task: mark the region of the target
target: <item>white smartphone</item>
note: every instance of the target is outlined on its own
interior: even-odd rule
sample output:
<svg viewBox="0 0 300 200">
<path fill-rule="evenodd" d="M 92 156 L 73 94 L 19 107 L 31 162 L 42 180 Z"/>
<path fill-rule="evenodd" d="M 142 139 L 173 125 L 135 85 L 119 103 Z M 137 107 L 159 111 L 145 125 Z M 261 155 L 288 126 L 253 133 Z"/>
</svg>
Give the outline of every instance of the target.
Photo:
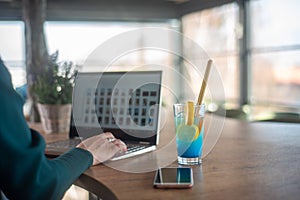
<svg viewBox="0 0 300 200">
<path fill-rule="evenodd" d="M 191 188 L 193 185 L 193 175 L 192 168 L 186 167 L 168 167 L 166 168 L 161 168 L 157 170 L 155 176 L 153 184 L 155 188 Z"/>
</svg>

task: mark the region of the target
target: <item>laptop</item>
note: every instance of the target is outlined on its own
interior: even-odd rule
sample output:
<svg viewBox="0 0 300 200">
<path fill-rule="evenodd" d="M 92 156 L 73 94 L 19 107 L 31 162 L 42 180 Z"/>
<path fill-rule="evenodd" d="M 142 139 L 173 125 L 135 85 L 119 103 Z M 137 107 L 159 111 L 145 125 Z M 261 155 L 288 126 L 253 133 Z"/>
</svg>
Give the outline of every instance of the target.
<svg viewBox="0 0 300 200">
<path fill-rule="evenodd" d="M 159 121 L 161 102 L 161 93 L 162 71 L 130 71 L 128 72 L 79 72 L 76 77 L 73 93 L 72 112 L 70 121 L 69 138 L 68 140 L 59 141 L 47 144 L 45 152 L 47 156 L 57 156 L 73 148 L 83 140 L 89 137 L 106 132 L 111 132 L 117 138 L 122 140 L 127 146 L 128 152 L 116 154 L 111 160 L 117 160 L 138 155 L 155 150 L 158 144 L 159 138 Z"/>
</svg>

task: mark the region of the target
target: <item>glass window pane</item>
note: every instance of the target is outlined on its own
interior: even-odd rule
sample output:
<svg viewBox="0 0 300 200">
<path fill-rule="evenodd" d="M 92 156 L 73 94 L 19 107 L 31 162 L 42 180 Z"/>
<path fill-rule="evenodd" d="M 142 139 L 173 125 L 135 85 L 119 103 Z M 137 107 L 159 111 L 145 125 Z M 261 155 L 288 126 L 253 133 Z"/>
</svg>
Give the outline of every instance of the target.
<svg viewBox="0 0 300 200">
<path fill-rule="evenodd" d="M 216 57 L 212 57 L 219 72 L 222 78 L 225 91 L 225 96 L 227 101 L 232 103 L 236 103 L 237 105 L 239 98 L 239 91 L 240 87 L 239 80 L 239 70 L 238 66 L 239 59 L 238 55 L 231 55 L 233 56 Z"/>
<path fill-rule="evenodd" d="M 182 19 L 184 35 L 190 38 L 203 48 L 213 60 L 216 67 L 223 81 L 223 86 L 225 90 L 226 99 L 217 99 L 222 102 L 226 100 L 232 103 L 238 103 L 239 97 L 239 78 L 238 55 L 238 40 L 240 36 L 239 33 L 239 6 L 235 3 L 231 3 L 222 6 L 186 15 Z M 186 54 L 193 55 L 193 49 L 187 49 Z M 198 86 L 191 83 L 191 84 L 196 92 Z M 217 93 L 217 90 L 212 92 Z M 190 72 L 188 73 L 192 74 L 194 73 Z"/>
<path fill-rule="evenodd" d="M 182 20 L 183 26 L 183 31 L 185 35 L 191 38 L 199 44 L 208 52 L 208 54 L 224 53 L 224 51 L 237 51 L 238 49 L 237 39 L 238 35 L 237 31 L 238 17 L 238 7 L 236 3 L 231 3 L 218 7 L 190 14 L 184 16 Z"/>
<path fill-rule="evenodd" d="M 126 24 L 126 25 L 111 23 L 84 22 L 83 22 L 45 22 L 45 30 L 47 41 L 48 49 L 50 54 L 55 52 L 57 49 L 59 52 L 59 60 L 71 60 L 77 63 L 83 63 L 87 56 L 98 46 L 107 39 L 125 31 L 130 30 L 132 27 Z"/>
<path fill-rule="evenodd" d="M 2 58 L 6 60 L 17 61 L 23 61 L 24 59 L 24 51 L 25 53 L 24 46 L 24 27 L 23 22 L 11 21 L 0 21 L 0 30 L 1 34 L 0 41 L 0 54 Z"/>
<path fill-rule="evenodd" d="M 261 0 L 259 1 L 250 1 L 250 15 L 251 36 L 252 40 L 251 43 L 251 47 L 268 47 L 288 45 L 299 44 L 300 42 L 300 19 L 299 21 L 300 15 L 299 9 L 300 7 L 300 0 Z"/>
<path fill-rule="evenodd" d="M 295 106 L 299 107 L 300 105 L 300 51 L 288 51 L 284 52 L 280 52 L 261 54 L 257 54 L 252 56 L 252 97 L 251 97 L 253 104 L 266 104 L 264 105 L 273 104 L 287 106 Z"/>
<path fill-rule="evenodd" d="M 125 32 L 139 28 L 154 27 L 166 29 L 169 28 L 177 28 L 171 23 L 145 23 L 123 22 L 46 22 L 45 27 L 46 36 L 48 48 L 50 54 L 58 50 L 59 52 L 59 60 L 70 60 L 80 65 L 86 64 L 86 59 L 90 59 L 89 55 L 104 42 L 116 36 Z M 168 67 L 162 68 L 162 66 L 167 66 L 172 67 L 174 59 L 171 54 L 164 51 L 159 50 L 143 49 L 142 47 L 153 40 L 161 42 L 167 47 L 172 47 L 176 41 L 167 34 L 161 35 L 158 39 L 141 30 L 141 33 L 134 42 L 136 42 L 136 46 L 140 46 L 142 48 L 127 52 L 112 60 L 111 66 L 101 66 L 102 62 L 98 60 L 88 66 L 84 66 L 83 71 L 120 70 L 137 70 L 142 68 L 152 70 L 157 68 L 164 71 L 166 84 L 172 84 L 172 74 L 165 72 Z M 164 103 L 171 101 L 171 96 L 164 95 Z M 114 44 L 116 49 L 117 47 L 122 44 Z"/>
<path fill-rule="evenodd" d="M 137 28 L 141 28 L 149 26 L 154 27 L 168 28 L 170 25 L 166 23 L 129 23 L 87 22 L 47 22 L 45 25 L 45 30 L 47 37 L 47 41 L 49 53 L 54 53 L 57 49 L 59 52 L 59 60 L 71 60 L 79 64 L 82 64 L 92 51 L 93 51 L 105 41 L 124 32 L 132 30 Z M 153 63 L 153 60 L 163 60 L 167 58 L 160 52 L 142 51 L 135 51 L 122 56 L 112 64 L 122 67 L 130 66 L 142 64 L 150 59 Z M 142 46 L 151 38 L 147 38 L 142 34 L 137 42 Z M 165 37 L 167 43 L 171 44 L 170 38 L 166 35 L 160 37 Z"/>
<path fill-rule="evenodd" d="M 225 94 L 226 100 L 234 105 L 238 104 L 239 95 L 238 90 L 239 92 L 239 76 L 238 63 L 237 65 L 238 60 L 238 56 L 225 56 L 223 57 L 212 57 L 214 62 L 214 66 L 216 67 L 220 77 L 222 78 L 222 83 L 225 90 Z M 184 85 L 185 96 L 188 96 L 189 98 L 193 98 L 193 94 L 198 94 L 200 90 L 201 81 L 194 81 L 203 79 L 203 74 L 199 74 L 199 71 L 194 69 L 195 68 L 186 62 L 184 62 L 184 65 L 189 78 L 191 84 Z M 211 75 L 208 80 L 209 87 L 204 96 L 211 100 L 212 94 L 216 97 L 218 101 L 223 101 L 224 95 L 223 91 L 218 87 L 219 83 L 215 82 L 214 79 L 213 74 L 209 74 Z M 201 63 L 199 59 L 197 63 Z M 202 61 L 202 63 L 206 63 L 206 61 Z"/>
<path fill-rule="evenodd" d="M 2 59 L 5 63 L 12 76 L 12 80 L 14 87 L 18 87 L 26 83 L 26 77 L 25 60 L 24 62 L 25 57 L 25 53 L 24 26 L 23 22 L 17 21 L 0 21 L 0 31 L 1 35 L 0 40 L 0 55 Z"/>
</svg>

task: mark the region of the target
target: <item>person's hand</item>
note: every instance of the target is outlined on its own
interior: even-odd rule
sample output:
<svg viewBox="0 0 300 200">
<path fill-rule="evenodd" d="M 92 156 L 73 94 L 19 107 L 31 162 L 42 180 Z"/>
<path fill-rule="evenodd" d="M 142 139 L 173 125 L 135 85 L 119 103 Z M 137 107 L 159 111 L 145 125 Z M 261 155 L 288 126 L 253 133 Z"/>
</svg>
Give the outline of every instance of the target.
<svg viewBox="0 0 300 200">
<path fill-rule="evenodd" d="M 86 139 L 81 142 L 77 147 L 80 148 L 87 150 L 93 155 L 93 165 L 97 165 L 98 164 L 106 161 L 113 157 L 116 153 L 120 152 L 127 151 L 127 148 L 125 144 L 120 140 L 115 138 L 112 133 L 108 132 L 106 132 Z"/>
</svg>

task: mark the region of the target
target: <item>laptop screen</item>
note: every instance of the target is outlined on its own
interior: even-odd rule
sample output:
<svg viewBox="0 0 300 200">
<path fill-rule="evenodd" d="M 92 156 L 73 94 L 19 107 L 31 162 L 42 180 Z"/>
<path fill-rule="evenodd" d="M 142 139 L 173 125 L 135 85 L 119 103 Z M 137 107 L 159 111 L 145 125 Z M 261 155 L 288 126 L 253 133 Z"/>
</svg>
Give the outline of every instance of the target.
<svg viewBox="0 0 300 200">
<path fill-rule="evenodd" d="M 75 81 L 75 85 L 73 93 L 72 120 L 71 119 L 70 137 L 79 136 L 85 138 L 107 131 L 112 132 L 116 137 L 125 141 L 135 141 L 141 143 L 157 144 L 157 138 L 159 123 L 159 113 L 161 101 L 161 89 L 162 71 L 132 71 L 128 72 L 110 72 L 78 73 Z"/>
</svg>

